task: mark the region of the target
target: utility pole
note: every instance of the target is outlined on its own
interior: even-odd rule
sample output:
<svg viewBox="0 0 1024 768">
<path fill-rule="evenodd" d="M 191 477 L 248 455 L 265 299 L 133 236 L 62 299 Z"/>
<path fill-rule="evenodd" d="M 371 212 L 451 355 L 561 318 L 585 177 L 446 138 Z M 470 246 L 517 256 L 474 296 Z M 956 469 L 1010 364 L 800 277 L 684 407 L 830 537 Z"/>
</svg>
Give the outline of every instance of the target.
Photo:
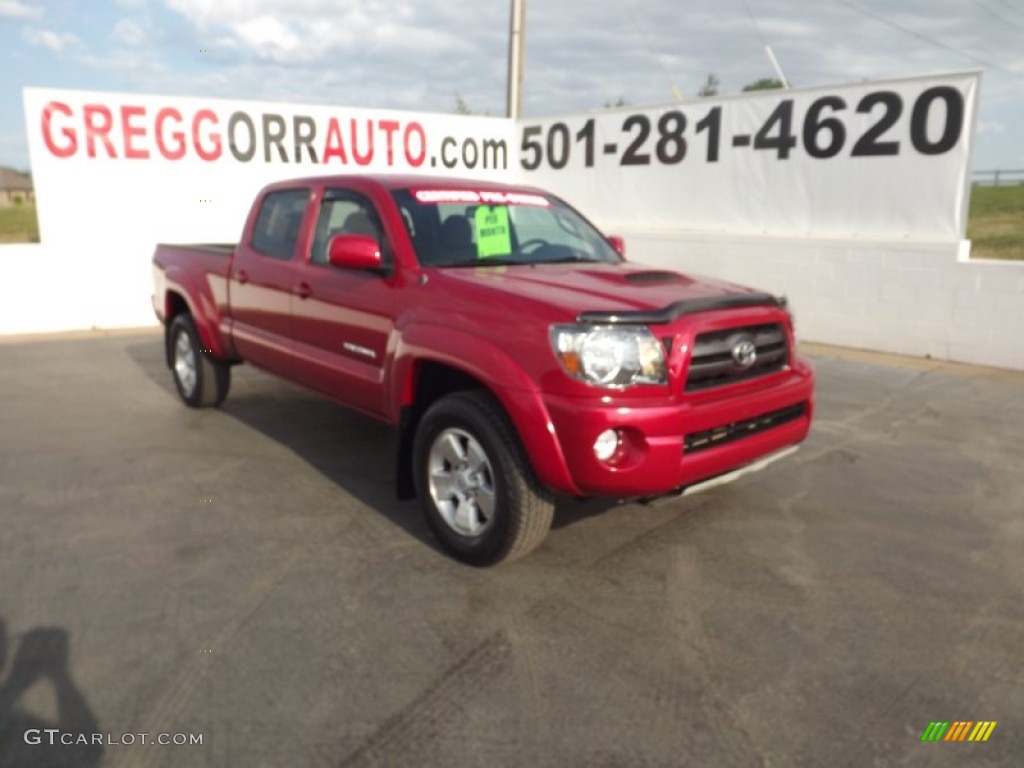
<svg viewBox="0 0 1024 768">
<path fill-rule="evenodd" d="M 521 116 L 522 108 L 522 91 L 524 56 L 526 0 L 511 0 L 507 86 L 507 117 L 517 119 Z"/>
</svg>

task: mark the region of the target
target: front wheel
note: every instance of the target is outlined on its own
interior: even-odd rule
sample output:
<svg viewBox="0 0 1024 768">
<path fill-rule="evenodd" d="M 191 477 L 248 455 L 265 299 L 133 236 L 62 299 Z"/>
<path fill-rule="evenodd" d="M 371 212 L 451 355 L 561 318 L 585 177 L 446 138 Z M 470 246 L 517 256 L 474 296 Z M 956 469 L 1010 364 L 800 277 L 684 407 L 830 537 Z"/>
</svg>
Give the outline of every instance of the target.
<svg viewBox="0 0 1024 768">
<path fill-rule="evenodd" d="M 198 334 L 191 316 L 187 314 L 179 314 L 173 321 L 167 333 L 168 358 L 179 397 L 192 408 L 219 406 L 227 396 L 230 386 L 230 365 L 212 357 L 202 349 Z"/>
<path fill-rule="evenodd" d="M 459 560 L 477 566 L 493 565 L 521 557 L 534 549 L 543 541 L 552 523 L 554 504 L 550 494 L 541 487 L 534 476 L 518 437 L 504 412 L 488 393 L 468 390 L 446 396 L 433 404 L 423 417 L 416 432 L 413 450 L 417 492 L 426 521 L 446 550 Z"/>
</svg>

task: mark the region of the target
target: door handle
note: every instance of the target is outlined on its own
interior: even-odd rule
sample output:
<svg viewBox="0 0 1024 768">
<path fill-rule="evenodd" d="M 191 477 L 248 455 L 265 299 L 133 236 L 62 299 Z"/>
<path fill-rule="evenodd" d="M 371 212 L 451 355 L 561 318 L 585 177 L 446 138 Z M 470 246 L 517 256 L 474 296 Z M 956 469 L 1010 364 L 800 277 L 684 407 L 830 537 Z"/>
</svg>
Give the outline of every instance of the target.
<svg viewBox="0 0 1024 768">
<path fill-rule="evenodd" d="M 308 283 L 303 282 L 294 287 L 294 293 L 302 299 L 307 299 L 312 295 L 313 291 L 311 287 Z"/>
<path fill-rule="evenodd" d="M 236 279 L 239 283 L 244 284 L 248 282 L 249 278 L 248 273 L 244 270 L 239 270 L 236 274 Z"/>
</svg>

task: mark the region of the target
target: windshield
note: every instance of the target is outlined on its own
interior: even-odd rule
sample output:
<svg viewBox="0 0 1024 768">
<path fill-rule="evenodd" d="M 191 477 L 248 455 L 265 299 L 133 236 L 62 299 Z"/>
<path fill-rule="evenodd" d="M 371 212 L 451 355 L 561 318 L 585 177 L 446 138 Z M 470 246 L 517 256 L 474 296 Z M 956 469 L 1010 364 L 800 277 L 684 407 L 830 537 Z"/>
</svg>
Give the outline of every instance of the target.
<svg viewBox="0 0 1024 768">
<path fill-rule="evenodd" d="M 484 266 L 577 262 L 617 262 L 622 260 L 599 232 L 575 211 L 557 200 L 535 194 L 482 190 L 420 188 L 399 190 L 393 193 L 421 265 L 440 267 Z"/>
</svg>

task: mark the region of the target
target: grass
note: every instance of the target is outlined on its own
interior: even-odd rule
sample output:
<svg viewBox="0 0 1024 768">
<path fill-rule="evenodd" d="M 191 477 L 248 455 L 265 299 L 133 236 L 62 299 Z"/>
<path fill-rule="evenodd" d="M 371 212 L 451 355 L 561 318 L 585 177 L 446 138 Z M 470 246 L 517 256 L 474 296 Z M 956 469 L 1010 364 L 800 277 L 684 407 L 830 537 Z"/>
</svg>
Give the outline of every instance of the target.
<svg viewBox="0 0 1024 768">
<path fill-rule="evenodd" d="M 976 186 L 972 188 L 967 231 L 967 236 L 972 242 L 971 258 L 1024 260 L 1024 184 L 1011 186 Z"/>
<path fill-rule="evenodd" d="M 6 206 L 0 206 L 0 243 L 18 243 L 39 242 L 39 233 L 35 203 L 23 203 Z"/>
</svg>

